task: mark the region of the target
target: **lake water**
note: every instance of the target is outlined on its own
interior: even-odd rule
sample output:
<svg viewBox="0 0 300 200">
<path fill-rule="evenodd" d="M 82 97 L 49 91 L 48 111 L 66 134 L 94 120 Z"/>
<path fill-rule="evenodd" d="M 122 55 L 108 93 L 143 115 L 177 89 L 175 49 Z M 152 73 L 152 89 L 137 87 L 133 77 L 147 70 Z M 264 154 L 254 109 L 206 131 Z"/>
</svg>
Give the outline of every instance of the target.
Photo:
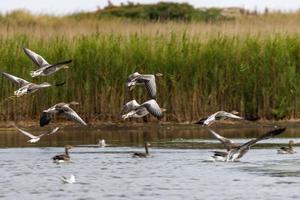
<svg viewBox="0 0 300 200">
<path fill-rule="evenodd" d="M 287 155 L 276 154 L 276 148 L 292 139 L 296 142 L 300 142 L 299 133 L 299 127 L 288 127 L 287 132 L 278 138 L 263 141 L 248 152 L 239 162 L 229 163 L 214 162 L 210 160 L 211 151 L 221 147 L 218 142 L 212 139 L 205 129 L 197 126 L 181 125 L 177 126 L 152 124 L 144 126 L 120 125 L 106 125 L 85 129 L 78 127 L 65 127 L 55 135 L 47 136 L 35 145 L 27 143 L 28 138 L 13 130 L 4 130 L 0 131 L 0 189 L 0 199 L 124 199 L 172 199 L 273 199 L 300 199 L 300 163 L 299 154 Z M 266 131 L 271 130 L 271 127 L 234 127 L 230 126 L 225 128 L 218 127 L 212 128 L 219 133 L 242 143 L 248 140 L 247 138 L 256 137 Z M 51 161 L 52 156 L 65 152 L 63 146 L 67 144 L 80 145 L 96 144 L 99 138 L 104 139 L 110 146 L 103 148 L 76 147 L 70 150 L 72 162 L 63 164 L 56 164 Z M 132 158 L 132 152 L 144 152 L 143 143 L 148 140 L 151 144 L 150 151 L 151 156 L 147 158 Z M 74 174 L 77 182 L 73 184 L 63 184 L 59 177 L 68 176 Z M 25 129 L 37 133 L 45 129 L 32 128 Z M 296 147 L 296 151 L 300 151 L 300 147 Z"/>
</svg>

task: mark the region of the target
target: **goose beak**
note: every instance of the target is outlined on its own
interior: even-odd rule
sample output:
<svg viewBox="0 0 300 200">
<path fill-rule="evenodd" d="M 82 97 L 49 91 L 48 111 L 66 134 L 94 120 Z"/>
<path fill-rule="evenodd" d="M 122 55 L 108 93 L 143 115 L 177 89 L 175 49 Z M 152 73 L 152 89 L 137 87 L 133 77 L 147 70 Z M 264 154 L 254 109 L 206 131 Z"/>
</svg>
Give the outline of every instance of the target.
<svg viewBox="0 0 300 200">
<path fill-rule="evenodd" d="M 162 108 L 161 107 L 161 112 L 166 112 L 167 110 L 168 109 Z"/>
<path fill-rule="evenodd" d="M 63 65 L 63 66 L 64 69 L 68 69 L 70 67 L 66 65 Z"/>
</svg>

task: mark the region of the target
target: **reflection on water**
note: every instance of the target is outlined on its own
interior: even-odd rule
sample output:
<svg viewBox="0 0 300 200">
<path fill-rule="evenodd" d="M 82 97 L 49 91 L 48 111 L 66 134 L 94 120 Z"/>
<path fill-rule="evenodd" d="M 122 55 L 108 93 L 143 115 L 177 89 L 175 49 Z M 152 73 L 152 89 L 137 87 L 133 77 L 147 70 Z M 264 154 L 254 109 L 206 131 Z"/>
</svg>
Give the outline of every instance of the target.
<svg viewBox="0 0 300 200">
<path fill-rule="evenodd" d="M 285 155 L 278 155 L 275 148 L 293 138 L 296 142 L 300 142 L 298 128 L 289 128 L 285 134 L 278 138 L 262 142 L 258 149 L 252 149 L 244 156 L 240 162 L 228 163 L 213 162 L 209 159 L 213 149 L 221 147 L 209 134 L 203 127 L 188 125 L 173 126 L 169 125 L 124 126 L 111 125 L 85 129 L 80 127 L 64 127 L 59 133 L 43 138 L 36 144 L 27 143 L 28 138 L 13 130 L 4 130 L 0 132 L 0 146 L 12 148 L 0 148 L 0 199 L 109 199 L 151 200 L 162 199 L 174 200 L 189 199 L 286 199 L 300 199 L 300 163 L 299 154 Z M 213 128 L 221 134 L 242 143 L 271 129 L 271 127 L 257 128 Z M 103 148 L 95 148 L 79 147 L 69 150 L 72 162 L 67 164 L 56 164 L 51 161 L 52 156 L 65 152 L 62 146 L 66 144 L 79 145 L 96 144 L 100 138 L 105 140 L 111 146 Z M 145 141 L 150 141 L 152 145 L 149 150 L 151 155 L 149 158 L 132 158 L 132 152 L 144 152 L 142 145 Z M 68 176 L 73 173 L 78 181 L 74 184 L 63 184 L 60 179 L 61 175 Z M 28 129 L 33 132 L 39 133 L 42 129 Z M 296 151 L 300 152 L 300 147 L 296 147 Z"/>
<path fill-rule="evenodd" d="M 150 124 L 148 125 L 105 125 L 97 127 L 91 127 L 87 128 L 83 127 L 62 127 L 56 134 L 44 137 L 36 144 L 30 144 L 27 142 L 28 138 L 13 129 L 5 130 L 0 130 L 0 147 L 51 147 L 49 146 L 56 147 L 63 146 L 67 144 L 76 145 L 97 144 L 99 139 L 105 139 L 111 146 L 134 146 L 141 145 L 146 141 L 152 142 L 154 146 L 160 147 L 185 148 L 205 148 L 220 147 L 217 141 L 213 140 L 209 132 L 200 126 L 196 125 L 170 125 Z M 229 126 L 224 128 L 216 127 L 211 127 L 216 131 L 228 138 L 236 138 L 238 142 L 248 141 L 245 139 L 256 137 L 272 129 L 272 126 L 266 127 L 237 127 Z M 279 140 L 285 143 L 290 138 L 300 137 L 300 127 L 289 127 L 285 133 L 278 138 L 288 138 L 285 140 Z M 35 135 L 52 128 L 48 126 L 44 128 L 27 128 L 26 130 L 30 131 Z"/>
</svg>

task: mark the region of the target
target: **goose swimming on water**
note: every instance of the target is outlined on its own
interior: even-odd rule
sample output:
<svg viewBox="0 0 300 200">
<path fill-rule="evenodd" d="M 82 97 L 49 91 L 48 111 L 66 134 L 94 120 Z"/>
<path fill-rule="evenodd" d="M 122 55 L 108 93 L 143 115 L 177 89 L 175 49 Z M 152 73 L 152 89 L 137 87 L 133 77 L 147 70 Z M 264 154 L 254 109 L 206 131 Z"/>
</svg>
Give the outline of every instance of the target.
<svg viewBox="0 0 300 200">
<path fill-rule="evenodd" d="M 72 60 L 69 60 L 60 62 L 53 64 L 49 64 L 43 57 L 36 53 L 26 48 L 23 48 L 25 54 L 40 68 L 35 71 L 33 71 L 30 73 L 32 77 L 43 76 L 47 76 L 52 74 L 56 72 L 61 69 L 66 69 L 70 67 L 66 65 L 64 65 L 72 62 Z"/>
<path fill-rule="evenodd" d="M 155 77 L 159 77 L 163 75 L 160 73 L 154 74 L 156 75 L 148 74 L 141 74 L 137 72 L 134 73 L 128 76 L 127 83 L 127 87 L 129 87 L 130 91 L 134 89 L 136 85 L 145 85 L 147 91 L 149 96 L 151 99 L 155 99 L 156 97 L 156 86 Z"/>
<path fill-rule="evenodd" d="M 33 143 L 34 143 L 38 142 L 41 138 L 42 137 L 46 135 L 50 135 L 57 132 L 59 128 L 60 127 L 57 127 L 49 131 L 44 133 L 37 136 L 35 136 L 28 132 L 21 129 L 14 125 L 16 129 L 20 131 L 23 134 L 31 138 L 32 139 L 28 140 L 28 142 Z"/>
<path fill-rule="evenodd" d="M 296 152 L 293 147 L 292 145 L 295 144 L 293 140 L 290 140 L 288 144 L 288 147 L 279 147 L 281 148 L 277 150 L 278 154 L 292 154 L 296 153 Z"/>
<path fill-rule="evenodd" d="M 251 140 L 243 144 L 236 144 L 234 143 L 230 140 L 226 138 L 221 136 L 210 129 L 207 129 L 212 133 L 214 132 L 213 136 L 217 138 L 224 145 L 228 152 L 214 151 L 214 156 L 211 157 L 217 161 L 237 161 L 241 158 L 249 151 L 251 147 L 261 140 L 265 140 L 273 137 L 283 133 L 286 129 L 287 128 L 278 128 L 276 129 L 268 132 L 264 134 L 257 138 Z"/>
<path fill-rule="evenodd" d="M 10 74 L 5 72 L 2 72 L 2 75 L 6 78 L 13 82 L 13 83 L 17 84 L 21 86 L 18 90 L 14 91 L 14 95 L 17 97 L 23 96 L 23 95 L 35 92 L 40 89 L 42 88 L 46 88 L 51 86 L 52 85 L 46 82 L 39 84 L 31 83 L 23 79 Z"/>
<path fill-rule="evenodd" d="M 77 105 L 80 103 L 72 101 L 74 102 L 66 103 L 62 102 L 55 105 L 46 110 L 44 110 L 42 115 L 40 119 L 40 126 L 42 127 L 46 125 L 51 121 L 53 113 L 54 114 L 62 114 L 68 118 L 69 118 L 85 126 L 87 126 L 87 125 L 80 117 L 71 107 L 70 109 L 70 105 Z"/>
<path fill-rule="evenodd" d="M 62 162 L 66 162 L 70 161 L 69 149 L 73 148 L 74 147 L 70 145 L 66 145 L 65 148 L 65 154 L 63 154 L 57 155 L 52 158 L 54 162 L 60 163 Z"/>
<path fill-rule="evenodd" d="M 145 153 L 141 152 L 135 152 L 133 155 L 133 157 L 137 157 L 144 158 L 148 157 L 150 155 L 149 152 L 148 148 L 150 145 L 151 144 L 147 142 L 144 144 L 145 148 Z"/>
<path fill-rule="evenodd" d="M 223 120 L 231 118 L 232 119 L 244 119 L 241 117 L 237 116 L 238 112 L 237 111 L 233 111 L 230 113 L 223 111 L 219 111 L 207 117 L 203 118 L 196 122 L 194 123 L 197 124 L 202 124 L 204 126 L 209 126 L 215 122 L 216 121 Z"/>
<path fill-rule="evenodd" d="M 163 108 L 160 108 L 156 101 L 157 100 L 152 99 L 150 100 L 149 100 L 140 105 L 134 100 L 129 102 L 124 106 L 123 111 L 126 111 L 127 113 L 122 115 L 122 119 L 125 119 L 133 117 L 134 118 L 140 118 L 145 116 L 149 113 L 156 117 L 156 118 L 161 119 L 163 116 L 163 112 L 165 112 L 167 110 Z"/>
</svg>

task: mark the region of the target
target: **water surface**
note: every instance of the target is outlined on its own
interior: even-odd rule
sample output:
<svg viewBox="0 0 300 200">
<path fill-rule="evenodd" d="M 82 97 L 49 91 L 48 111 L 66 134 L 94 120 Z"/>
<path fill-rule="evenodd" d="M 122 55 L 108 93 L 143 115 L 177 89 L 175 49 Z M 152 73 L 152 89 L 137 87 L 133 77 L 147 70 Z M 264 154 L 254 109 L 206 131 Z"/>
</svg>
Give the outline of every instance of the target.
<svg viewBox="0 0 300 200">
<path fill-rule="evenodd" d="M 265 141 L 245 155 L 240 162 L 228 163 L 212 162 L 210 158 L 211 151 L 222 146 L 212 139 L 205 129 L 193 126 L 170 126 L 153 125 L 133 127 L 122 126 L 112 127 L 108 126 L 85 129 L 69 127 L 64 128 L 58 134 L 42 138 L 39 144 L 27 144 L 26 137 L 12 130 L 0 132 L 0 157 L 0 199 L 140 199 L 270 199 L 300 199 L 300 163 L 299 154 L 287 155 L 280 155 L 276 153 L 276 148 L 290 139 L 300 142 L 297 136 L 300 129 L 296 127 L 290 127 L 285 135 L 275 139 Z M 241 143 L 247 141 L 249 137 L 256 137 L 272 127 L 256 128 L 239 128 L 237 132 L 235 127 L 222 129 L 216 126 L 215 130 Z M 77 147 L 69 151 L 73 162 L 65 164 L 54 164 L 50 158 L 65 151 L 62 147 L 66 144 L 78 145 L 87 144 L 95 144 L 99 138 L 104 138 L 110 146 L 103 148 L 97 148 Z M 143 145 L 144 141 L 151 141 L 150 157 L 145 159 L 132 157 L 132 152 L 144 152 Z M 78 181 L 74 184 L 63 184 L 59 178 L 63 175 L 68 176 L 73 173 Z M 42 129 L 28 128 L 36 133 Z M 300 147 L 296 147 L 296 151 L 300 151 Z"/>
</svg>

